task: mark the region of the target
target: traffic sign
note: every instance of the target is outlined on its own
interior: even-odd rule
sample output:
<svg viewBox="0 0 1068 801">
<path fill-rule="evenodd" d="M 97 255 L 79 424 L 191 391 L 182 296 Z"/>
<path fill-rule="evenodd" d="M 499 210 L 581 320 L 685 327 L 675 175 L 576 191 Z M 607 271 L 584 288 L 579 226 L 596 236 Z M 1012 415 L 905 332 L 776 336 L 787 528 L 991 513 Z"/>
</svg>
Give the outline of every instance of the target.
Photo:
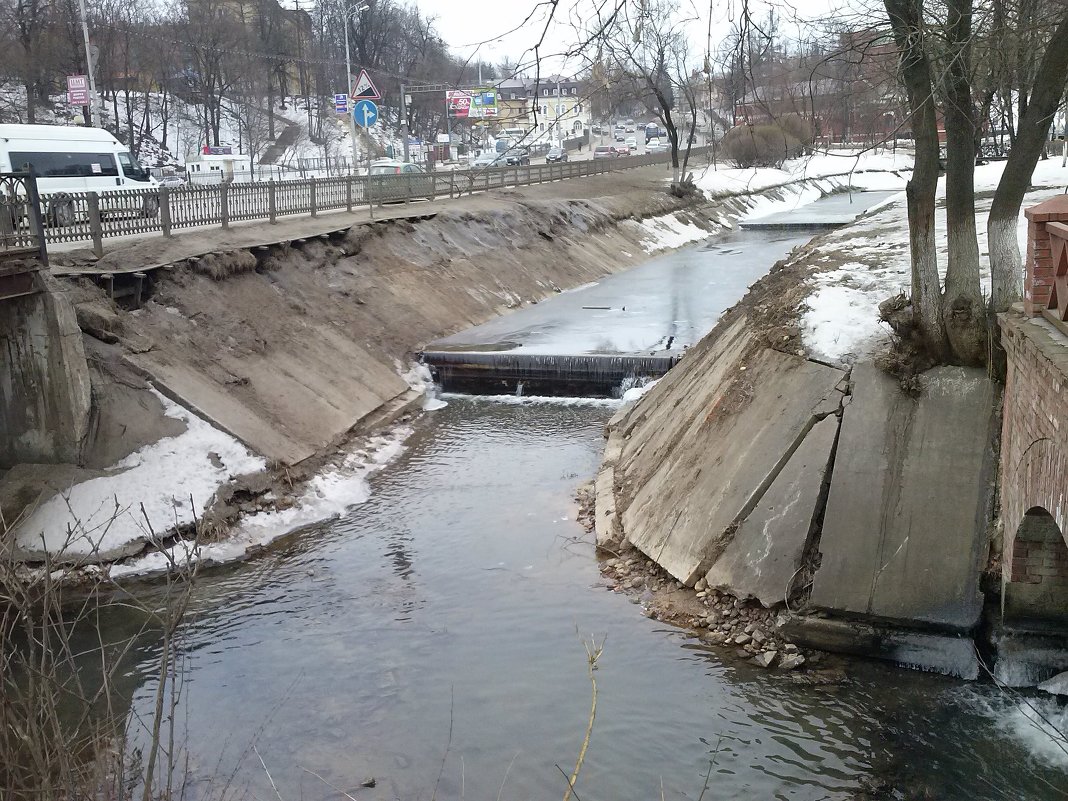
<svg viewBox="0 0 1068 801">
<path fill-rule="evenodd" d="M 352 99 L 377 100 L 381 99 L 381 95 L 365 70 L 361 70 L 356 82 L 353 87 L 351 93 Z"/>
<path fill-rule="evenodd" d="M 334 95 L 335 112 L 339 114 L 348 114 L 348 104 L 349 98 L 347 94 L 343 93 L 339 93 Z"/>
<path fill-rule="evenodd" d="M 378 107 L 373 101 L 365 99 L 360 99 L 353 107 L 353 115 L 356 123 L 362 127 L 367 128 L 372 126 L 376 123 L 378 116 Z"/>
</svg>

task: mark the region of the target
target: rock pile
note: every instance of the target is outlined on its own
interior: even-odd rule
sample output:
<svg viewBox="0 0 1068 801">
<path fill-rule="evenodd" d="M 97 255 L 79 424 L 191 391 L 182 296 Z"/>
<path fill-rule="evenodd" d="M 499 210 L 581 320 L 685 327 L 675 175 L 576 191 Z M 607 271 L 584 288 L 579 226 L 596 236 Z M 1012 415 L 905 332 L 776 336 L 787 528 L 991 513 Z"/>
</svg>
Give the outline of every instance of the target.
<svg viewBox="0 0 1068 801">
<path fill-rule="evenodd" d="M 608 589 L 627 593 L 648 592 L 646 607 L 649 616 L 694 629 L 707 643 L 733 649 L 738 656 L 762 667 L 793 671 L 806 663 L 806 657 L 797 646 L 784 640 L 778 630 L 779 612 L 763 608 L 758 604 L 708 587 L 702 578 L 691 591 L 676 581 L 661 568 L 639 552 L 630 549 L 602 563 L 602 575 L 606 578 Z"/>
</svg>

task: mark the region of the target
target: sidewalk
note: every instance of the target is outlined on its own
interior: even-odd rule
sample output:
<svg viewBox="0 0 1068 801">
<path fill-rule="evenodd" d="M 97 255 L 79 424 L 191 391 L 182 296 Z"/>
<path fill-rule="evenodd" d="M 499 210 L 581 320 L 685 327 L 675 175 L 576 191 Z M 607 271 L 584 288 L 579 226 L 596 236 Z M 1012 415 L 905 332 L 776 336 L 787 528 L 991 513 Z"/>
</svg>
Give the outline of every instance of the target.
<svg viewBox="0 0 1068 801">
<path fill-rule="evenodd" d="M 120 237 L 106 240 L 104 257 L 98 260 L 92 256 L 90 242 L 54 244 L 49 247 L 52 274 L 58 276 L 116 274 L 152 270 L 169 264 L 215 252 L 271 245 L 324 236 L 347 230 L 352 226 L 387 220 L 432 216 L 446 211 L 459 212 L 480 211 L 505 204 L 557 200 L 587 200 L 630 192 L 664 192 L 671 174 L 670 165 L 654 165 L 582 178 L 573 178 L 525 187 L 490 190 L 458 198 L 395 204 L 371 209 L 365 206 L 354 210 L 288 217 L 275 223 L 259 222 L 235 223 L 227 230 L 215 225 L 181 230 L 170 238 L 155 234 Z"/>
</svg>

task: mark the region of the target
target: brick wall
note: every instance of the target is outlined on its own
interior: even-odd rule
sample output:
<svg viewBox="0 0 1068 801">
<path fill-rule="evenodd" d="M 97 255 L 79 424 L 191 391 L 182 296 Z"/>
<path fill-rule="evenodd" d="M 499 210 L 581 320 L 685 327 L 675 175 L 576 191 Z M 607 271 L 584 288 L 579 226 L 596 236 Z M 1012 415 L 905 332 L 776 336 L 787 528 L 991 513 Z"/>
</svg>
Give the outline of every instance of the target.
<svg viewBox="0 0 1068 801">
<path fill-rule="evenodd" d="M 1038 316 L 1049 306 L 1054 284 L 1059 281 L 1063 292 L 1065 288 L 1064 265 L 1065 254 L 1063 229 L 1052 239 L 1045 223 L 1068 223 L 1068 195 L 1060 195 L 1024 211 L 1028 224 L 1028 238 L 1025 257 L 1024 312 L 1030 316 Z M 1059 305 L 1063 313 L 1067 298 L 1061 297 Z M 1055 312 L 1054 316 L 1060 320 L 1066 319 L 1064 314 Z M 1058 261 L 1061 269 L 1058 276 Z"/>
<path fill-rule="evenodd" d="M 1000 317 L 1003 344 L 1009 359 L 1003 407 L 1000 501 L 1005 537 L 1003 576 L 1006 614 L 1018 618 L 1052 618 L 1068 621 L 1068 547 L 1063 536 L 1068 532 L 1068 338 L 1045 318 L 1029 316 L 1020 305 Z"/>
</svg>

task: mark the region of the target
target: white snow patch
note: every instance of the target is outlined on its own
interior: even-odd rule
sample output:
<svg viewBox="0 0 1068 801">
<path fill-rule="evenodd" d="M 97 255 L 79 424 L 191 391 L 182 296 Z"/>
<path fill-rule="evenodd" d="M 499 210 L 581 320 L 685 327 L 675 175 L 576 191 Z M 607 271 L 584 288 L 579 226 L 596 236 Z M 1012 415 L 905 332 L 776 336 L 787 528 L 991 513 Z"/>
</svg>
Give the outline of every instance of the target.
<svg viewBox="0 0 1068 801">
<path fill-rule="evenodd" d="M 676 248 L 712 237 L 712 233 L 694 224 L 680 220 L 673 214 L 647 218 L 638 223 L 631 223 L 638 226 L 643 248 L 648 254 L 663 250 Z"/>
<path fill-rule="evenodd" d="M 883 341 L 886 331 L 878 316 L 878 304 L 899 293 L 911 291 L 911 273 L 906 205 L 904 195 L 889 199 L 862 220 L 827 236 L 819 248 L 828 254 L 848 256 L 852 262 L 838 269 L 814 275 L 811 279 L 816 289 L 807 300 L 802 318 L 803 340 L 811 355 L 831 361 L 847 361 L 872 355 L 876 346 Z M 1068 179 L 1068 168 L 1060 168 L 1060 159 L 1049 159 L 1037 165 L 1032 182 L 1038 189 L 1027 194 L 1023 205 L 1024 209 L 1060 193 Z M 991 291 L 986 222 L 992 198 L 986 197 L 976 201 L 977 242 L 980 250 L 980 286 L 985 296 Z M 976 190 L 985 192 L 995 189 L 1005 165 L 1003 161 L 976 167 Z M 937 255 L 941 277 L 944 282 L 948 253 L 944 202 L 936 214 Z M 1027 223 L 1021 212 L 1018 235 L 1022 255 L 1026 246 Z M 939 183 L 938 199 L 945 201 L 944 177 Z"/>
<path fill-rule="evenodd" d="M 434 382 L 429 367 L 423 363 L 413 362 L 408 370 L 403 370 L 398 362 L 398 370 L 401 377 L 409 386 L 412 390 L 422 393 L 424 397 L 422 407 L 423 411 L 435 411 L 446 407 L 449 404 L 441 399 L 437 386 Z"/>
<path fill-rule="evenodd" d="M 180 542 L 163 552 L 156 552 L 111 567 L 110 576 L 116 578 L 165 572 L 173 560 L 184 565 L 191 561 L 203 563 L 225 563 L 243 559 L 250 553 L 293 531 L 338 516 L 367 501 L 372 494 L 368 478 L 396 459 L 404 450 L 404 442 L 411 433 L 411 428 L 401 425 L 389 433 L 371 438 L 364 447 L 348 455 L 340 465 L 311 479 L 299 501 L 292 507 L 279 511 L 263 512 L 245 517 L 229 533 L 224 541 L 196 546 L 191 542 Z"/>
<path fill-rule="evenodd" d="M 236 476 L 265 469 L 265 462 L 232 437 L 157 392 L 167 416 L 185 422 L 187 431 L 145 446 L 107 470 L 108 474 L 76 485 L 42 504 L 19 528 L 15 540 L 20 548 L 70 557 L 88 557 L 113 551 L 150 538 L 182 525 L 193 523 L 203 512 L 218 488 Z"/>
</svg>

